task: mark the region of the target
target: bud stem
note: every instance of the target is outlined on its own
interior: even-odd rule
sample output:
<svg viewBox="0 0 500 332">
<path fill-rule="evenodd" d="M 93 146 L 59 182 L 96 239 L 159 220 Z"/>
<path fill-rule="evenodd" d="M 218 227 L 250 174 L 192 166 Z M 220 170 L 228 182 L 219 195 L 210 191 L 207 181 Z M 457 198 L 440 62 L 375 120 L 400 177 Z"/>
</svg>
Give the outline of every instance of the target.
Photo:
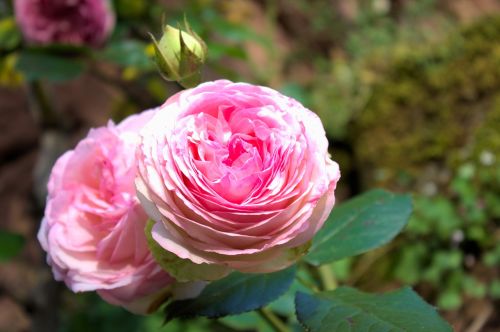
<svg viewBox="0 0 500 332">
<path fill-rule="evenodd" d="M 35 110 L 34 115 L 35 119 L 39 122 L 42 127 L 58 127 L 59 124 L 57 116 L 54 112 L 52 105 L 50 102 L 40 81 L 34 81 L 29 84 L 30 97 L 31 96 L 34 103 L 33 108 Z"/>
<path fill-rule="evenodd" d="M 325 291 L 334 290 L 338 286 L 337 282 L 333 273 L 331 264 L 326 264 L 318 267 L 317 269 L 322 285 L 323 290 Z"/>
<path fill-rule="evenodd" d="M 261 308 L 257 311 L 262 318 L 269 323 L 270 326 L 277 332 L 289 332 L 289 330 L 285 323 L 270 310 L 266 308 Z"/>
</svg>

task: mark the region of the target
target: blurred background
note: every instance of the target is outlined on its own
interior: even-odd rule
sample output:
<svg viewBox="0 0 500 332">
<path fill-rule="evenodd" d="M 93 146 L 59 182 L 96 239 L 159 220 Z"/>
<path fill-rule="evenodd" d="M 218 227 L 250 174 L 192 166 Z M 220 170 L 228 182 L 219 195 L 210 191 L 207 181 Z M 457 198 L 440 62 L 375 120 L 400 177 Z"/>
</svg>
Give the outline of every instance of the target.
<svg viewBox="0 0 500 332">
<path fill-rule="evenodd" d="M 25 43 L 14 18 L 12 1 L 0 1 L 0 331 L 268 331 L 268 327 L 253 313 L 212 321 L 204 320 L 176 321 L 162 328 L 162 316 L 139 317 L 107 304 L 92 294 L 72 294 L 60 283 L 55 282 L 35 235 L 44 209 L 47 176 L 55 159 L 86 135 L 88 129 L 158 105 L 181 87 L 161 79 L 151 58 L 153 50 L 148 32 L 160 37 L 163 22 L 175 25 L 186 16 L 192 27 L 206 42 L 210 53 L 203 74 L 204 81 L 222 78 L 270 86 L 302 102 L 321 117 L 330 140 L 331 154 L 341 167 L 342 177 L 338 191 L 339 202 L 375 186 L 414 194 L 414 214 L 407 229 L 394 241 L 379 250 L 330 265 L 339 282 L 369 291 L 384 291 L 409 283 L 429 302 L 436 306 L 458 332 L 500 332 L 500 1 L 492 0 L 171 0 L 115 0 L 116 25 L 110 39 L 101 47 L 34 47 Z M 285 319 L 293 313 L 293 298 L 285 296 L 271 306 Z"/>
</svg>

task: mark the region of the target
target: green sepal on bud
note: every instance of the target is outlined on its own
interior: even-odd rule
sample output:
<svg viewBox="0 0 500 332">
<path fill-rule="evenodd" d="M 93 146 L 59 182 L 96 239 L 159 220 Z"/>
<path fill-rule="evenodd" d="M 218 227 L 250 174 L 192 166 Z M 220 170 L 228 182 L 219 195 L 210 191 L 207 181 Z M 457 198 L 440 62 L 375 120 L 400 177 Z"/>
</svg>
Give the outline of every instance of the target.
<svg viewBox="0 0 500 332">
<path fill-rule="evenodd" d="M 193 87 L 199 84 L 201 80 L 201 68 L 206 60 L 207 54 L 207 48 L 204 42 L 190 27 L 185 19 L 183 29 L 177 29 L 169 25 L 165 26 L 161 39 L 158 41 L 151 35 L 153 42 L 155 53 L 155 59 L 159 70 L 161 74 L 166 80 L 179 82 L 183 87 L 188 88 Z"/>
</svg>

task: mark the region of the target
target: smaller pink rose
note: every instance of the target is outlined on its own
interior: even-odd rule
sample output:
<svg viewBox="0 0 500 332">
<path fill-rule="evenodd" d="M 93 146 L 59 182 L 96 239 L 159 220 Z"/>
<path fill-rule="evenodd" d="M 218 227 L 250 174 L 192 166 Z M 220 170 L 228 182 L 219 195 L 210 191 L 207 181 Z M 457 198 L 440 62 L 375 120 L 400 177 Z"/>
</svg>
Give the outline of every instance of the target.
<svg viewBox="0 0 500 332">
<path fill-rule="evenodd" d="M 67 152 L 57 160 L 50 176 L 45 214 L 37 237 L 47 254 L 47 260 L 53 271 L 55 278 L 64 282 L 73 292 L 96 291 L 107 301 L 113 304 L 122 306 L 135 313 L 147 313 L 170 291 L 175 280 L 158 266 L 148 249 L 144 229 L 148 218 L 137 199 L 134 186 L 136 171 L 134 152 L 139 140 L 138 132 L 146 121 L 152 117 L 154 111 L 148 111 L 138 115 L 132 116 L 116 126 L 111 122 L 105 127 L 94 129 L 74 149 Z"/>
<path fill-rule="evenodd" d="M 115 21 L 115 17 L 108 0 L 14 0 L 15 12 L 17 21 L 20 26 L 25 38 L 30 42 L 37 44 L 50 44 L 57 43 L 75 45 L 80 46 L 84 45 L 93 46 L 99 46 L 103 44 L 113 29 Z"/>
</svg>

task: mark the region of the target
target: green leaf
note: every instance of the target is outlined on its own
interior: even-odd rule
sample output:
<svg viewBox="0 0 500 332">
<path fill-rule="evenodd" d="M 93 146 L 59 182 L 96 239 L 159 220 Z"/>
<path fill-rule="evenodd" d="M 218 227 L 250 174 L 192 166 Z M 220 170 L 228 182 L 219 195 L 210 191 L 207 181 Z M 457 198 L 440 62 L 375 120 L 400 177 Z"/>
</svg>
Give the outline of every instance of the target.
<svg viewBox="0 0 500 332">
<path fill-rule="evenodd" d="M 213 28 L 218 33 L 225 38 L 237 42 L 254 41 L 260 44 L 267 49 L 271 49 L 273 45 L 271 41 L 267 36 L 259 34 L 245 25 L 231 23 L 225 20 L 216 20 L 212 22 Z"/>
<path fill-rule="evenodd" d="M 21 235 L 4 231 L 0 231 L 0 262 L 4 262 L 9 260 L 13 258 L 20 253 L 24 246 L 25 240 Z"/>
<path fill-rule="evenodd" d="M 284 317 L 290 316 L 294 315 L 295 311 L 295 292 L 302 291 L 306 292 L 310 290 L 296 279 L 292 283 L 288 290 L 284 295 L 280 297 L 275 301 L 269 304 L 268 308 L 274 312 Z"/>
<path fill-rule="evenodd" d="M 146 52 L 147 44 L 142 42 L 131 40 L 121 40 L 111 44 L 98 55 L 100 59 L 114 63 L 124 67 L 133 67 L 144 70 L 153 70 L 155 67 L 154 63 L 149 57 Z"/>
<path fill-rule="evenodd" d="M 296 296 L 296 310 L 298 319 L 308 332 L 342 332 L 373 331 L 396 332 L 444 332 L 452 331 L 451 326 L 440 317 L 434 308 L 419 297 L 412 289 L 407 287 L 399 290 L 383 294 L 368 294 L 349 287 L 342 287 L 335 290 L 314 295 L 299 292 Z"/>
<path fill-rule="evenodd" d="M 307 262 L 316 265 L 323 264 L 359 254 L 381 246 L 387 243 L 397 235 L 407 223 L 412 211 L 411 196 L 406 194 L 395 194 L 379 189 L 375 189 L 350 200 L 334 208 L 322 229 L 315 237 L 309 253 L 305 258 Z"/>
<path fill-rule="evenodd" d="M 214 62 L 219 60 L 223 57 L 226 56 L 237 59 L 244 60 L 248 59 L 247 58 L 246 50 L 239 45 L 228 45 L 220 43 L 211 43 L 208 47 L 210 51 L 208 54 L 210 60 Z"/>
<path fill-rule="evenodd" d="M 197 298 L 189 300 L 176 301 L 169 304 L 165 309 L 167 321 L 177 318 L 186 318 L 198 316 L 213 318 L 239 314 L 257 309 L 264 306 L 273 301 L 285 293 L 289 288 L 295 276 L 296 270 L 295 266 L 277 272 L 266 274 L 244 274 L 237 272 L 232 273 L 226 278 L 210 283 Z"/>
<path fill-rule="evenodd" d="M 27 80 L 34 80 L 45 79 L 51 81 L 63 81 L 75 78 L 82 73 L 85 68 L 85 64 L 78 58 L 72 58 L 39 52 L 31 51 L 23 51 L 20 55 L 17 62 L 16 68 L 24 75 Z"/>
</svg>

